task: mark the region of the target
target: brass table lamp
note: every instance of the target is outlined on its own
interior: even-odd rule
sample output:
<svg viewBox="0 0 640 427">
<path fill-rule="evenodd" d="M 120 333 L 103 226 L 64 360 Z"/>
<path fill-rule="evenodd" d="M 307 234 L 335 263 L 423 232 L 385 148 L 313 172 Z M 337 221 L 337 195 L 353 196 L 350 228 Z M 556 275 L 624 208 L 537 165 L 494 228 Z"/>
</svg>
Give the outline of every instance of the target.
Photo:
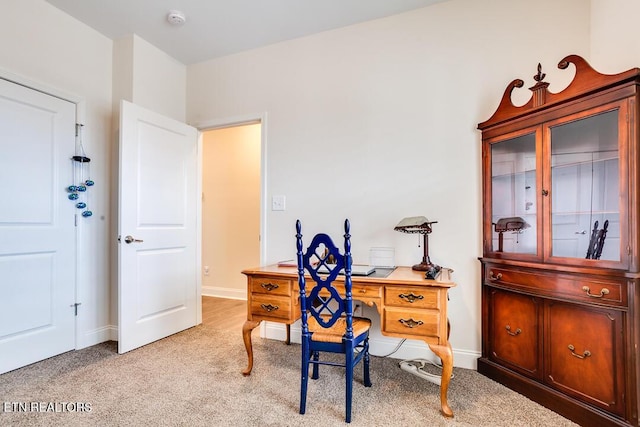
<svg viewBox="0 0 640 427">
<path fill-rule="evenodd" d="M 412 234 L 422 234 L 424 239 L 423 250 L 424 250 L 422 262 L 412 266 L 412 269 L 418 271 L 436 272 L 440 268 L 432 263 L 429 256 L 428 237 L 432 230 L 431 224 L 437 223 L 437 221 L 429 221 L 425 216 L 417 216 L 415 217 L 408 217 L 401 220 L 394 228 L 395 231 Z"/>
</svg>

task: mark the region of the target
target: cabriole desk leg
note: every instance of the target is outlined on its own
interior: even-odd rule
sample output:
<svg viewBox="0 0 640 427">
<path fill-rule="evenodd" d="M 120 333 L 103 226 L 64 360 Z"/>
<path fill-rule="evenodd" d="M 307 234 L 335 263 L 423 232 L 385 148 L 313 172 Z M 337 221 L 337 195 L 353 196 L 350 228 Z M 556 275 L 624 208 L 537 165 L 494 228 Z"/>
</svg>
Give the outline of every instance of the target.
<svg viewBox="0 0 640 427">
<path fill-rule="evenodd" d="M 253 330 L 260 324 L 260 321 L 247 320 L 244 324 L 242 330 L 243 338 L 248 357 L 248 365 L 246 369 L 241 373 L 245 376 L 250 375 L 253 365 L 253 352 L 251 338 L 251 334 Z"/>
<path fill-rule="evenodd" d="M 453 368 L 453 358 L 452 349 L 450 344 L 447 340 L 446 344 L 438 345 L 429 344 L 429 348 L 442 360 L 442 373 L 440 390 L 441 406 L 441 411 L 444 416 L 449 417 L 453 417 L 453 412 L 448 404 L 447 397 L 448 390 Z"/>
</svg>

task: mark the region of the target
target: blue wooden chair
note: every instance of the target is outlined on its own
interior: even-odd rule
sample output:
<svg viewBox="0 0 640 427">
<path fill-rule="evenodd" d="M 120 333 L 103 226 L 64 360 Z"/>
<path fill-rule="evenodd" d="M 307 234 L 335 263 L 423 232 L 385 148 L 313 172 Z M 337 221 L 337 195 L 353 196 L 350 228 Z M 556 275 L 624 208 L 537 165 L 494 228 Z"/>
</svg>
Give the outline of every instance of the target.
<svg viewBox="0 0 640 427">
<path fill-rule="evenodd" d="M 369 331 L 371 324 L 370 319 L 353 317 L 353 302 L 352 298 L 350 224 L 345 220 L 344 251 L 342 255 L 328 235 L 321 233 L 316 235 L 304 254 L 300 220 L 296 224 L 298 278 L 300 291 L 302 338 L 302 352 L 300 414 L 304 414 L 306 409 L 306 399 L 310 364 L 313 365 L 312 379 L 319 379 L 319 365 L 340 366 L 346 368 L 346 415 L 345 420 L 348 424 L 351 420 L 353 372 L 356 365 L 363 360 L 364 382 L 365 387 L 371 387 L 369 371 Z M 344 354 L 344 362 L 339 362 L 320 359 L 320 352 L 340 353 Z M 342 271 L 344 278 L 344 295 L 334 286 L 334 282 Z M 306 282 L 305 270 L 312 279 L 309 287 Z"/>
</svg>

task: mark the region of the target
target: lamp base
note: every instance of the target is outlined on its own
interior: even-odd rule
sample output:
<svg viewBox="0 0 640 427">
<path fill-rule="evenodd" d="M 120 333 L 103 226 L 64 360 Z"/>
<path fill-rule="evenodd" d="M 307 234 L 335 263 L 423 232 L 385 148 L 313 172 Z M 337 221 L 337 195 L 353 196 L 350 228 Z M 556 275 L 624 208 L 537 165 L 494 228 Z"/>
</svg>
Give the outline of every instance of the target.
<svg viewBox="0 0 640 427">
<path fill-rule="evenodd" d="M 417 264 L 412 266 L 412 270 L 418 271 L 422 271 L 426 272 L 425 277 L 427 279 L 435 279 L 437 275 L 441 268 L 441 267 L 430 262 L 430 260 L 425 261 L 421 262 L 423 263 Z"/>
<path fill-rule="evenodd" d="M 427 271 L 431 270 L 434 266 L 434 264 L 430 263 L 423 262 L 412 266 L 412 270 L 419 271 Z"/>
</svg>

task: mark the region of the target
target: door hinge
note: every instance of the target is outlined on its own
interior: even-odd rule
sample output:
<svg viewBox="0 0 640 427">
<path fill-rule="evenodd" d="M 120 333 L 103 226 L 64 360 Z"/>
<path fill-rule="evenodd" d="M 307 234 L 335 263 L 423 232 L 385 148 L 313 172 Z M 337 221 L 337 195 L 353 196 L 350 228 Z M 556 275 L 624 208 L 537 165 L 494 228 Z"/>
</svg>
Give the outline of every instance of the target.
<svg viewBox="0 0 640 427">
<path fill-rule="evenodd" d="M 78 123 L 76 123 L 75 126 L 75 137 L 78 137 L 80 132 L 80 129 L 85 125 Z"/>
<path fill-rule="evenodd" d="M 75 303 L 71 305 L 70 306 L 70 307 L 74 307 L 75 314 L 73 315 L 77 316 L 78 314 L 78 306 L 82 304 L 80 303 Z"/>
</svg>

